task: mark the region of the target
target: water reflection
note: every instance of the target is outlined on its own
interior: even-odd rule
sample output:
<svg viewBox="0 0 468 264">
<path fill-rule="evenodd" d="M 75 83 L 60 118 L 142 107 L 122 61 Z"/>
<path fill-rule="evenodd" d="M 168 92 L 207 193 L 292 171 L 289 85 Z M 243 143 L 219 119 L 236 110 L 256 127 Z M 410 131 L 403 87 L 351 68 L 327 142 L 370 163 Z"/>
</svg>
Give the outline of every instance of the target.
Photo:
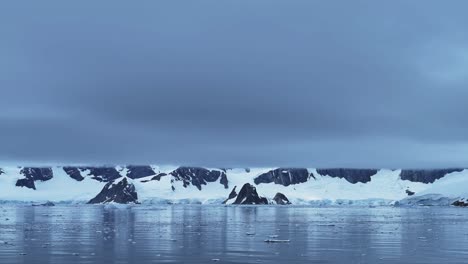
<svg viewBox="0 0 468 264">
<path fill-rule="evenodd" d="M 429 263 L 466 263 L 468 259 L 468 211 L 462 208 L 328 208 L 256 206 L 231 207 L 215 206 L 159 206 L 153 207 L 141 206 L 118 208 L 112 206 L 71 206 L 41 207 L 23 206 L 2 206 L 0 214 L 0 263 L 204 263 L 219 259 L 219 263 Z M 288 239 L 290 243 L 264 243 L 267 238 Z"/>
</svg>

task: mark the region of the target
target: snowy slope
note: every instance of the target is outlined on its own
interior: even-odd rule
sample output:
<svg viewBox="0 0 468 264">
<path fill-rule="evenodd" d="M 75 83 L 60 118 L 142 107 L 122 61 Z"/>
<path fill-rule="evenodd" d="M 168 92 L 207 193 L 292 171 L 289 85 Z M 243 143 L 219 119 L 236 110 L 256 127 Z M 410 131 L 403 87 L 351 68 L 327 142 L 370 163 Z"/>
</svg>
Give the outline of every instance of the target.
<svg viewBox="0 0 468 264">
<path fill-rule="evenodd" d="M 407 196 L 406 191 L 408 188 L 415 192 L 420 192 L 428 188 L 428 184 L 400 180 L 399 175 L 399 171 L 381 170 L 375 175 L 369 183 L 360 183 L 352 184 L 344 179 L 318 175 L 313 168 L 308 170 L 315 174 L 315 179 L 311 178 L 307 182 L 295 185 L 285 186 L 272 183 L 255 185 L 260 196 L 272 198 L 278 192 L 285 194 L 294 204 L 303 203 L 307 204 L 309 201 L 338 200 L 357 200 L 374 199 L 397 200 L 403 199 Z M 238 191 L 246 182 L 254 185 L 254 178 L 263 173 L 271 169 L 251 169 L 249 174 L 243 169 L 235 169 L 227 171 L 230 189 L 225 189 L 222 185 L 216 184 L 210 184 L 200 191 L 192 185 L 184 189 L 180 184 L 175 183 L 176 191 L 172 191 L 170 187 L 171 183 L 169 177 L 163 178 L 160 182 L 156 181 L 144 183 L 135 183 L 140 196 L 143 201 L 159 200 L 164 199 L 175 201 L 195 199 L 203 203 L 215 202 L 225 200 L 234 186 L 237 186 Z"/>
<path fill-rule="evenodd" d="M 2 167 L 5 173 L 0 176 L 0 201 L 21 201 L 25 202 L 32 201 L 51 201 L 58 202 L 62 201 L 73 202 L 79 202 L 88 200 L 94 197 L 103 187 L 106 184 L 86 177 L 83 181 L 79 182 L 71 178 L 60 168 L 53 168 L 54 176 L 51 180 L 43 182 L 39 181 L 35 182 L 37 190 L 30 189 L 23 187 L 16 187 L 15 184 L 18 179 L 24 178 L 24 176 L 19 173 L 19 168 L 15 167 Z"/>
<path fill-rule="evenodd" d="M 448 205 L 452 204 L 455 200 L 463 200 L 468 198 L 468 170 L 463 170 L 465 171 L 451 173 L 449 177 L 445 177 L 435 181 L 435 182 L 420 192 L 418 192 L 415 196 L 404 199 L 399 204 L 406 205 Z"/>
<path fill-rule="evenodd" d="M 430 194 L 453 198 L 467 197 L 464 189 L 468 182 L 468 170 L 450 173 L 433 183 L 425 183 L 402 180 L 400 176 L 400 170 L 380 170 L 371 177 L 371 181 L 366 183 L 360 182 L 353 184 L 343 178 L 332 177 L 325 175 L 321 175 L 313 168 L 307 169 L 313 176 L 309 177 L 306 182 L 285 186 L 273 183 L 265 183 L 255 184 L 254 179 L 260 175 L 275 168 L 235 169 L 224 170 L 228 180 L 228 189 L 218 181 L 201 184 L 201 190 L 192 184 L 184 187 L 184 182 L 176 179 L 170 174 L 178 167 L 170 166 L 150 166 L 156 175 L 133 179 L 128 178 L 128 182 L 134 185 L 138 194 L 138 199 L 142 204 L 161 203 L 190 203 L 219 204 L 227 198 L 234 186 L 239 190 L 246 182 L 255 186 L 259 195 L 271 199 L 279 192 L 285 194 L 293 204 L 310 204 L 314 205 L 327 204 L 389 204 L 394 201 L 416 199 L 422 195 Z M 99 193 L 106 183 L 87 175 L 88 170 L 83 169 L 82 174 L 85 180 L 79 181 L 73 179 L 65 173 L 62 167 L 53 167 L 53 178 L 46 181 L 35 181 L 36 190 L 15 186 L 16 180 L 25 178 L 18 167 L 2 167 L 4 174 L 0 175 L 0 201 L 22 201 L 87 202 Z M 127 173 L 127 168 L 118 166 L 117 169 L 123 178 Z M 406 189 L 416 193 L 414 197 L 409 198 Z M 167 174 L 154 181 L 153 177 L 162 173 Z M 224 173 L 222 169 L 208 169 L 217 171 Z"/>
</svg>

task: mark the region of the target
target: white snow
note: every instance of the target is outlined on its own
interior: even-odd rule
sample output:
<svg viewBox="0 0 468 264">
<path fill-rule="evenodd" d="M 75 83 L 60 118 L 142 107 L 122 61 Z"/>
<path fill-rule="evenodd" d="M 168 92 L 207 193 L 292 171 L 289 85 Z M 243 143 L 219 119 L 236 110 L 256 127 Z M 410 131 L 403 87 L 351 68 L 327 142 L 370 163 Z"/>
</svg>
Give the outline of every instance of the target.
<svg viewBox="0 0 468 264">
<path fill-rule="evenodd" d="M 448 178 L 447 176 L 435 181 L 433 184 L 428 185 L 428 187 L 420 192 L 418 192 L 415 196 L 409 197 L 400 201 L 400 204 L 405 205 L 443 205 L 443 206 L 452 204 L 456 200 L 463 200 L 468 198 L 468 170 L 463 170 L 465 171 L 451 173 Z"/>
<path fill-rule="evenodd" d="M 463 170 L 465 171 L 451 173 L 450 177 L 444 177 L 436 181 L 425 190 L 419 193 L 419 195 L 432 194 L 438 194 L 442 195 L 446 197 L 454 198 L 461 197 L 468 197 L 468 170 Z"/>
<path fill-rule="evenodd" d="M 5 172 L 5 174 L 0 175 L 0 201 L 13 201 L 28 202 L 32 201 L 37 202 L 47 201 L 62 202 L 81 202 L 88 201 L 98 194 L 106 184 L 87 177 L 81 182 L 74 180 L 65 173 L 62 168 L 57 167 L 53 167 L 53 171 L 54 175 L 52 179 L 44 182 L 38 181 L 35 182 L 36 190 L 31 189 L 24 187 L 16 187 L 15 184 L 18 179 L 24 178 L 24 176 L 19 173 L 20 168 L 16 167 L 2 167 Z"/>
</svg>

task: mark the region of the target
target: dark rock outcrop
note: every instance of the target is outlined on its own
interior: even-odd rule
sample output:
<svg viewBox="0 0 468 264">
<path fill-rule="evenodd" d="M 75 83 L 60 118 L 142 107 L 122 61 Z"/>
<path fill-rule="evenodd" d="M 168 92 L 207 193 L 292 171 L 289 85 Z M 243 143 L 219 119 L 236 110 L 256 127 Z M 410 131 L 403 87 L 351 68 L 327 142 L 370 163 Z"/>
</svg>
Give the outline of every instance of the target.
<svg viewBox="0 0 468 264">
<path fill-rule="evenodd" d="M 89 170 L 88 176 L 92 176 L 93 179 L 103 182 L 110 182 L 121 177 L 122 177 L 115 167 L 80 167 L 79 169 L 82 171 L 87 170 Z"/>
<path fill-rule="evenodd" d="M 36 189 L 34 181 L 47 181 L 53 178 L 53 172 L 51 168 L 41 168 L 25 167 L 20 170 L 20 174 L 21 174 L 25 176 L 25 178 L 21 179 L 18 180 L 15 185 L 19 187 L 24 187 L 32 189 Z"/>
<path fill-rule="evenodd" d="M 24 174 L 25 178 L 30 178 L 34 180 L 35 181 L 47 181 L 53 178 L 53 173 L 52 168 L 38 168 L 26 167 L 20 170 L 20 174 Z"/>
<path fill-rule="evenodd" d="M 166 173 L 160 173 L 158 174 L 151 179 L 151 180 L 155 180 L 160 181 L 162 177 L 169 175 Z"/>
<path fill-rule="evenodd" d="M 89 166 L 85 167 L 79 167 L 67 166 L 62 168 L 70 177 L 78 181 L 82 181 L 86 176 L 91 176 L 92 179 L 103 182 L 109 182 L 121 177 L 123 176 L 119 172 L 115 167 L 93 167 Z M 87 170 L 87 175 L 86 173 Z"/>
<path fill-rule="evenodd" d="M 107 183 L 99 194 L 94 198 L 89 201 L 88 204 L 103 204 L 112 202 L 122 204 L 138 203 L 138 196 L 134 185 L 128 182 L 126 178 L 122 178 L 121 180 L 116 180 Z"/>
<path fill-rule="evenodd" d="M 2 168 L 0 168 L 0 175 L 4 174 L 4 172 Z"/>
<path fill-rule="evenodd" d="M 428 183 L 432 183 L 450 173 L 463 171 L 463 169 L 458 168 L 454 168 L 452 169 L 443 169 L 421 170 L 402 170 L 400 174 L 400 178 L 403 180 L 408 180 L 414 182 Z"/>
<path fill-rule="evenodd" d="M 238 186 L 235 186 L 231 192 L 228 197 L 223 203 L 224 204 L 226 204 L 228 201 L 233 199 L 237 197 L 236 187 Z"/>
<path fill-rule="evenodd" d="M 23 178 L 25 179 L 20 179 L 16 182 L 15 186 L 20 187 L 24 187 L 36 190 L 35 183 L 34 185 L 34 180 L 30 178 Z"/>
<path fill-rule="evenodd" d="M 155 180 L 160 181 L 162 177 L 169 175 L 166 173 L 160 173 L 158 174 L 150 179 L 151 180 L 146 180 L 140 181 L 144 183 L 146 182 L 149 182 Z"/>
<path fill-rule="evenodd" d="M 462 200 L 458 200 L 452 203 L 453 206 L 462 207 L 468 207 L 468 201 L 464 199 L 460 199 Z"/>
<path fill-rule="evenodd" d="M 32 204 L 32 206 L 55 206 L 55 204 L 49 201 L 48 202 L 41 204 Z"/>
<path fill-rule="evenodd" d="M 273 199 L 276 204 L 281 205 L 287 205 L 291 204 L 291 203 L 287 197 L 283 194 L 281 193 L 277 193 L 274 197 Z"/>
<path fill-rule="evenodd" d="M 209 182 L 215 182 L 219 180 L 222 185 L 227 189 L 228 185 L 227 177 L 225 172 L 221 170 L 209 170 L 204 168 L 194 167 L 180 167 L 170 173 L 175 181 L 182 181 L 185 188 L 191 184 L 195 186 L 200 190 L 202 185 L 206 185 L 208 181 Z"/>
<path fill-rule="evenodd" d="M 76 167 L 63 167 L 63 169 L 68 176 L 69 174 L 69 176 L 77 181 L 81 181 L 85 179 L 84 178 L 81 174 L 80 170 Z"/>
<path fill-rule="evenodd" d="M 413 192 L 408 189 L 407 188 L 406 193 L 408 196 L 412 196 L 416 193 L 414 192 Z"/>
<path fill-rule="evenodd" d="M 250 204 L 254 204 L 258 205 L 263 204 L 268 204 L 268 200 L 266 198 L 262 197 L 259 196 L 254 186 L 248 183 L 246 183 L 241 189 L 238 194 L 236 199 L 233 204 L 241 204 L 245 205 Z"/>
<path fill-rule="evenodd" d="M 222 173 L 220 177 L 220 184 L 222 184 L 226 190 L 229 186 L 228 185 L 228 181 L 226 173 Z"/>
<path fill-rule="evenodd" d="M 150 176 L 155 175 L 157 175 L 156 174 L 152 168 L 150 167 L 152 166 L 127 166 L 127 174 L 126 176 L 132 179 L 136 179 Z"/>
<path fill-rule="evenodd" d="M 313 173 L 312 174 L 311 172 L 309 177 L 314 179 L 315 181 L 316 178 Z"/>
<path fill-rule="evenodd" d="M 288 186 L 292 184 L 297 184 L 306 182 L 309 178 L 309 173 L 307 169 L 297 168 L 277 168 L 279 169 L 272 170 L 266 173 L 260 175 L 254 179 L 254 183 L 257 185 L 261 183 L 271 183 L 280 184 L 284 186 Z"/>
<path fill-rule="evenodd" d="M 317 173 L 323 176 L 328 176 L 332 177 L 343 178 L 347 180 L 349 182 L 353 184 L 360 183 L 366 183 L 371 181 L 371 176 L 377 174 L 378 170 L 374 169 L 349 169 L 340 168 L 336 169 L 317 169 Z"/>
</svg>

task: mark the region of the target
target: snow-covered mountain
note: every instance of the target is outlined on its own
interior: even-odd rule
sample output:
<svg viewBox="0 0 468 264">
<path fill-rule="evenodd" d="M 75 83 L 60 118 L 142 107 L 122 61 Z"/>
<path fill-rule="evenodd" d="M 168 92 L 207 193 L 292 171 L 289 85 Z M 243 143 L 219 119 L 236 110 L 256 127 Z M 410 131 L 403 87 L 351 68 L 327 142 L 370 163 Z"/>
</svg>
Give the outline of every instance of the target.
<svg viewBox="0 0 468 264">
<path fill-rule="evenodd" d="M 0 201 L 40 202 L 45 201 L 84 203 L 92 201 L 98 202 L 129 202 L 149 204 L 156 203 L 198 203 L 221 204 L 231 196 L 236 186 L 239 191 L 247 183 L 255 189 L 259 196 L 267 198 L 273 203 L 282 194 L 293 204 L 327 205 L 334 204 L 358 204 L 375 205 L 398 204 L 451 204 L 456 201 L 468 198 L 468 170 L 460 169 L 417 170 L 333 169 L 298 168 L 273 168 L 227 169 L 191 167 L 153 166 L 109 166 L 105 167 L 75 166 L 58 166 L 54 167 L 1 167 L 0 172 Z"/>
</svg>

